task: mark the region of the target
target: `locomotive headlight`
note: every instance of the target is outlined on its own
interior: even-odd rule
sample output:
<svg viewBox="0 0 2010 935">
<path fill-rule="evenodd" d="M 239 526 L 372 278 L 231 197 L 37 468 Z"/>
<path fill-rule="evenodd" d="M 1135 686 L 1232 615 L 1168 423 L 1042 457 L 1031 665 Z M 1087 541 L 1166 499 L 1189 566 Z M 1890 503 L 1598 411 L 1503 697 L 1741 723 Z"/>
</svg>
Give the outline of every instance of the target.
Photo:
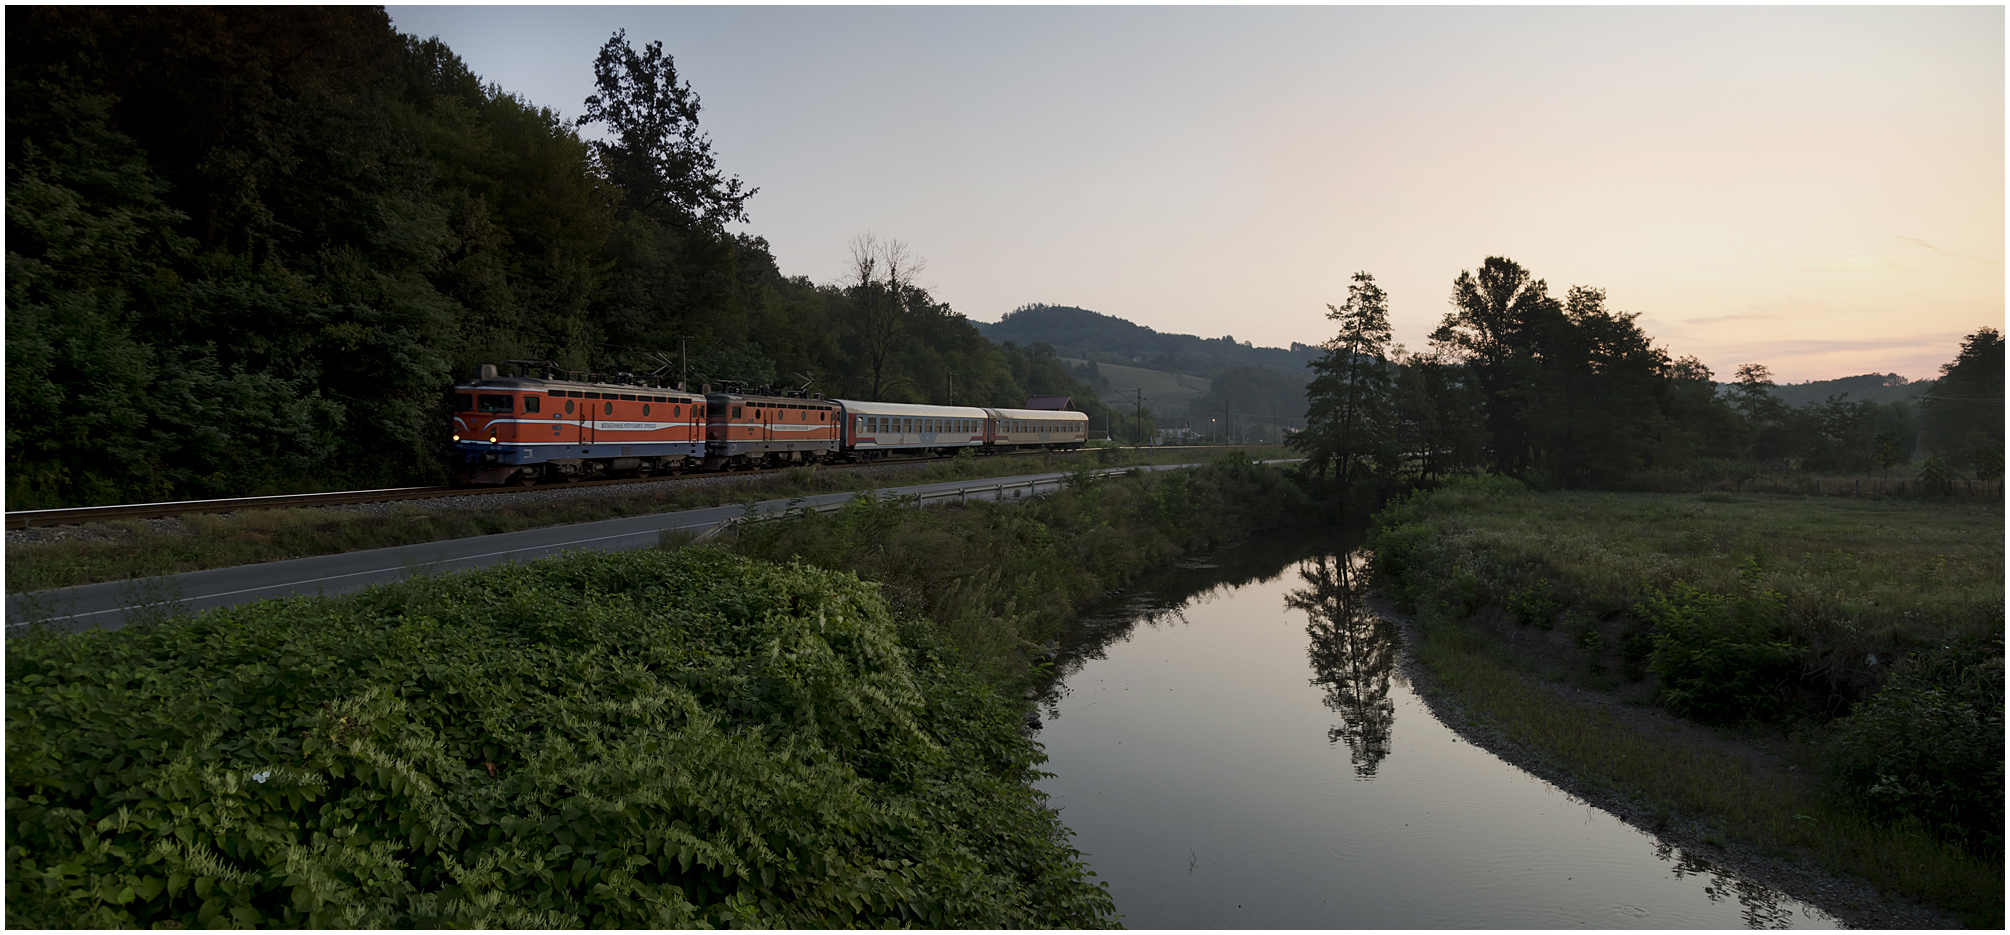
<svg viewBox="0 0 2010 935">
<path fill-rule="evenodd" d="M 492 444 L 496 443 L 498 439 L 496 435 L 492 434 L 489 439 L 490 443 Z"/>
<path fill-rule="evenodd" d="M 461 436 L 457 433 L 452 436 L 452 440 L 455 442 L 461 441 Z"/>
</svg>

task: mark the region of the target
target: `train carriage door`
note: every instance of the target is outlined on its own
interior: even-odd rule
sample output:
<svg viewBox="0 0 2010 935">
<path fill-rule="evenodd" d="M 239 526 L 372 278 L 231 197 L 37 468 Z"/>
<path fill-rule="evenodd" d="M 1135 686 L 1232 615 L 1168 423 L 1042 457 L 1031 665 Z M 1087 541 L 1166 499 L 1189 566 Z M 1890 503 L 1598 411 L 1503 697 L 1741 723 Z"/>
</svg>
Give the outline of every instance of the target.
<svg viewBox="0 0 2010 935">
<path fill-rule="evenodd" d="M 545 442 L 567 444 L 575 442 L 578 436 L 573 423 L 575 405 L 564 390 L 549 390 L 543 402 L 544 414 L 544 423 L 549 425 L 548 431 L 540 427 L 534 432 L 534 438 Z"/>
</svg>

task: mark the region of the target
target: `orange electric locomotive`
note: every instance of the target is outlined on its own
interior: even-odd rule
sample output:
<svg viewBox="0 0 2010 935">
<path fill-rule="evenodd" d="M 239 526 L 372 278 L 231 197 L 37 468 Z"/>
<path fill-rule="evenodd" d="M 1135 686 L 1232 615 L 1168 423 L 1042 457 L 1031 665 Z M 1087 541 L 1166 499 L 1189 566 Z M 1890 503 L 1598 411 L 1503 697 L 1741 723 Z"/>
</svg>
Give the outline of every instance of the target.
<svg viewBox="0 0 2010 935">
<path fill-rule="evenodd" d="M 818 395 L 786 396 L 721 392 L 706 395 L 708 423 L 703 467 L 707 470 L 736 470 L 778 465 L 823 463 L 835 459 L 839 451 L 839 434 L 843 413 L 838 406 Z"/>
<path fill-rule="evenodd" d="M 455 472 L 460 482 L 483 484 L 519 483 L 591 477 L 606 473 L 655 473 L 691 469 L 705 458 L 705 401 L 699 395 L 633 383 L 558 380 L 546 378 L 497 376 L 495 365 L 483 365 L 478 379 L 455 387 L 452 395 Z"/>
</svg>

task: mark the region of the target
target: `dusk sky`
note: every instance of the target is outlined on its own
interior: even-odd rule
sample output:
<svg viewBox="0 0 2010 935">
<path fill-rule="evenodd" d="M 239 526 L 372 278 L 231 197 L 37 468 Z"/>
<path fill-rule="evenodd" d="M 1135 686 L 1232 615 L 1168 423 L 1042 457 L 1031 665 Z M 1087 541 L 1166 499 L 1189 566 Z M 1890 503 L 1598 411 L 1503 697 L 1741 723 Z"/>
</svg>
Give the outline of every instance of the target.
<svg viewBox="0 0 2010 935">
<path fill-rule="evenodd" d="M 758 187 L 746 229 L 769 239 L 784 273 L 831 283 L 843 274 L 847 241 L 861 231 L 902 240 L 928 262 L 921 281 L 965 316 L 988 322 L 1028 302 L 1083 306 L 1157 329 L 1281 346 L 1331 337 L 1324 305 L 1344 301 L 1349 274 L 1366 269 L 1388 290 L 1397 340 L 1417 348 L 1446 313 L 1453 277 L 1494 254 L 1520 261 L 1560 296 L 1573 284 L 1599 286 L 1674 355 L 1695 354 L 1727 381 L 1739 362 L 1765 362 L 1782 383 L 1882 371 L 1929 379 L 1976 327 L 2004 327 L 2004 13 L 2002 7 L 563 7 L 389 7 L 398 29 L 444 40 L 481 78 L 570 117 L 582 112 L 598 47 L 621 28 L 636 47 L 660 39 L 705 105 L 700 119 L 723 169 Z"/>
</svg>

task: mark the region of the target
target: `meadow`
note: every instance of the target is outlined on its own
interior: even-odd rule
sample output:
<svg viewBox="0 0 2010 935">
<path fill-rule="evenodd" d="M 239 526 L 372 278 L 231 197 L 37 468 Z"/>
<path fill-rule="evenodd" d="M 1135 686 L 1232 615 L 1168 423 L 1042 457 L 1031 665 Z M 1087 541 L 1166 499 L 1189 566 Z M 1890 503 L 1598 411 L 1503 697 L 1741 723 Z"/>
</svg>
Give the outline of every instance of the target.
<svg viewBox="0 0 2010 935">
<path fill-rule="evenodd" d="M 1379 513 L 1370 542 L 1384 587 L 1421 623 L 1419 658 L 1449 689 L 1517 741 L 1554 759 L 1566 772 L 1645 804 L 1670 820 L 1702 820 L 1716 835 L 1781 855 L 1799 853 L 1828 867 L 1958 912 L 1971 924 L 2000 927 L 2002 917 L 2003 727 L 2002 502 L 1964 498 L 1828 497 L 1758 494 L 1533 493 L 1510 481 L 1480 478 L 1413 495 Z M 1659 706 L 1734 740 L 1769 747 L 1786 765 L 1772 770 L 1707 749 L 1662 743 L 1635 730 L 1614 706 Z M 1573 701 L 1556 684 L 1584 690 L 1605 703 Z"/>
</svg>

